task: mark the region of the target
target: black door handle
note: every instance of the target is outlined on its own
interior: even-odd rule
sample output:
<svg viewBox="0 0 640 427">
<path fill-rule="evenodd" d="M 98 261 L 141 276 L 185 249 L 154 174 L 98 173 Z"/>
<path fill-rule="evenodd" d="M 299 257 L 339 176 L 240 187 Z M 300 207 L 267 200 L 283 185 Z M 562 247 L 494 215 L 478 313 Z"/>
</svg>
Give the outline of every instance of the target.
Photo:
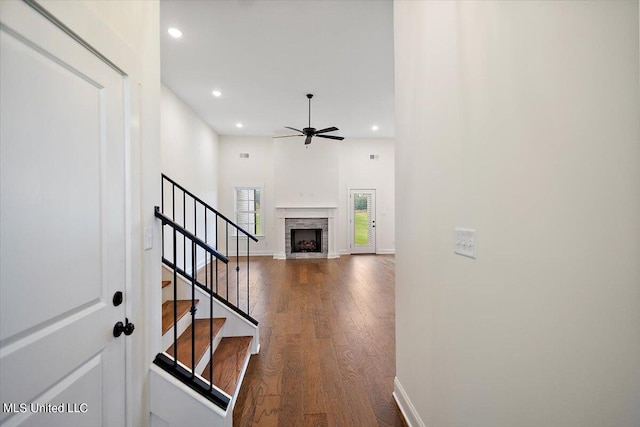
<svg viewBox="0 0 640 427">
<path fill-rule="evenodd" d="M 113 332 L 114 337 L 118 337 L 123 333 L 127 336 L 131 335 L 135 329 L 135 325 L 127 320 L 129 319 L 127 318 L 126 317 L 125 322 L 127 324 L 123 324 L 123 322 L 118 322 L 114 325 Z"/>
</svg>

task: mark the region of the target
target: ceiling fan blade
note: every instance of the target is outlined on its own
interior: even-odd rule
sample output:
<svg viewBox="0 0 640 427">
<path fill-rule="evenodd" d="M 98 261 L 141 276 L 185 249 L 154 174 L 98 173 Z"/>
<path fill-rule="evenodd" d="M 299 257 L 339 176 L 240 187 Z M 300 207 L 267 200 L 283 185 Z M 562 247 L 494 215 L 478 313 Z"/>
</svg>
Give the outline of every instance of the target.
<svg viewBox="0 0 640 427">
<path fill-rule="evenodd" d="M 338 140 L 344 140 L 344 137 L 329 135 L 315 135 L 320 138 L 324 138 Z"/>
<path fill-rule="evenodd" d="M 311 143 L 312 136 L 310 135 L 306 137 L 305 141 L 305 145 L 307 145 Z"/>
<path fill-rule="evenodd" d="M 303 134 L 305 133 L 301 130 L 286 126 L 284 127 L 291 130 L 293 130 L 302 134 Z"/>
<path fill-rule="evenodd" d="M 291 135 L 277 136 L 271 137 L 274 138 L 283 138 L 292 137 L 296 137 L 305 136 L 302 134 L 298 135 Z"/>
<path fill-rule="evenodd" d="M 316 131 L 314 134 L 317 134 L 330 132 L 339 130 L 338 128 L 334 127 L 331 127 Z"/>
</svg>

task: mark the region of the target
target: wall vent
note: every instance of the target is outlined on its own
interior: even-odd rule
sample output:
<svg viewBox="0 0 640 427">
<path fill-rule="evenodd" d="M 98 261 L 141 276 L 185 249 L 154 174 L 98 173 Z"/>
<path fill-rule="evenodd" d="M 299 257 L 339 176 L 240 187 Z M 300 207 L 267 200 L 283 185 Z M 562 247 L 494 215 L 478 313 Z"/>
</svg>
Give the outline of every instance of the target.
<svg viewBox="0 0 640 427">
<path fill-rule="evenodd" d="M 249 153 L 240 153 L 239 156 L 241 158 L 249 158 Z"/>
</svg>

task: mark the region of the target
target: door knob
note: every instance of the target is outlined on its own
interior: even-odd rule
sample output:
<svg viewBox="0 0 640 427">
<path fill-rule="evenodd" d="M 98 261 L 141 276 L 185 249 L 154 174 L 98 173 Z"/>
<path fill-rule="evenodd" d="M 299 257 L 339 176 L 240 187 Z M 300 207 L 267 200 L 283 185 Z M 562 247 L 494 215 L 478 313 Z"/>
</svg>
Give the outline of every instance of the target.
<svg viewBox="0 0 640 427">
<path fill-rule="evenodd" d="M 113 333 L 114 337 L 118 337 L 123 333 L 128 336 L 132 334 L 135 328 L 134 324 L 128 321 L 128 318 L 125 319 L 125 324 L 122 323 L 124 322 L 117 322 L 114 326 Z"/>
</svg>

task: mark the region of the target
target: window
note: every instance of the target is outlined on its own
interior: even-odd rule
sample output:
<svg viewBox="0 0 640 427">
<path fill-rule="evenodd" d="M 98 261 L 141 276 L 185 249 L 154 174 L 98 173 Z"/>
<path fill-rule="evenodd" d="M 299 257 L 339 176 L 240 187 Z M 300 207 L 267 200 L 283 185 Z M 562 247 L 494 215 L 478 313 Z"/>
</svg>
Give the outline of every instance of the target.
<svg viewBox="0 0 640 427">
<path fill-rule="evenodd" d="M 261 201 L 262 191 L 260 187 L 235 187 L 235 207 L 236 221 L 237 225 L 253 235 L 262 236 Z"/>
</svg>

